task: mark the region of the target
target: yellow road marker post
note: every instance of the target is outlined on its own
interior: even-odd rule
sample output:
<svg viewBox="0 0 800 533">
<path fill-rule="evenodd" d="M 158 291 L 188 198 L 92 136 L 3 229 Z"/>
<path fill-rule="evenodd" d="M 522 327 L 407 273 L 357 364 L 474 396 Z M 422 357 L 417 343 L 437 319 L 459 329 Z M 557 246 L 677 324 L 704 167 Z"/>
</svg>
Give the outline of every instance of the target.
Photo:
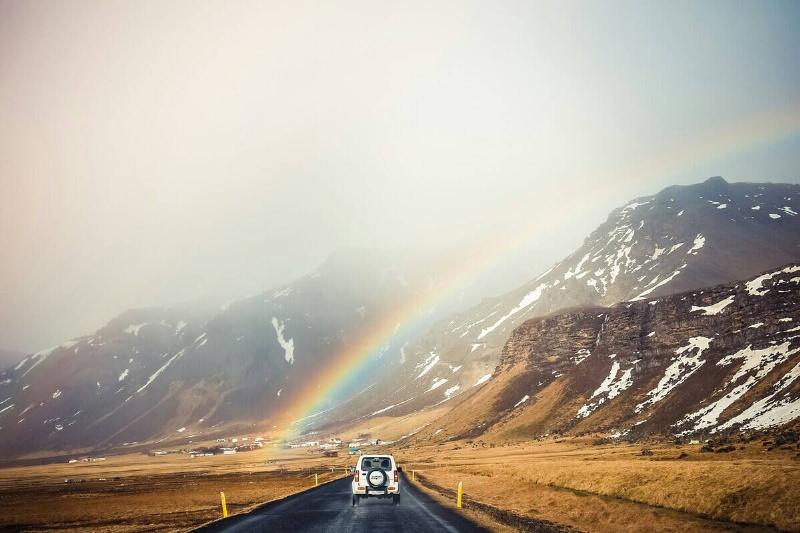
<svg viewBox="0 0 800 533">
<path fill-rule="evenodd" d="M 415 481 L 415 470 L 412 470 L 412 481 Z"/>
<path fill-rule="evenodd" d="M 220 492 L 222 510 L 223 518 L 227 518 L 228 516 L 228 512 L 227 508 L 225 495 L 224 492 Z"/>
<path fill-rule="evenodd" d="M 319 486 L 318 479 L 318 474 L 315 473 L 315 486 Z"/>
<path fill-rule="evenodd" d="M 462 482 L 459 481 L 457 491 L 457 508 L 462 508 L 462 501 L 463 487 Z"/>
</svg>

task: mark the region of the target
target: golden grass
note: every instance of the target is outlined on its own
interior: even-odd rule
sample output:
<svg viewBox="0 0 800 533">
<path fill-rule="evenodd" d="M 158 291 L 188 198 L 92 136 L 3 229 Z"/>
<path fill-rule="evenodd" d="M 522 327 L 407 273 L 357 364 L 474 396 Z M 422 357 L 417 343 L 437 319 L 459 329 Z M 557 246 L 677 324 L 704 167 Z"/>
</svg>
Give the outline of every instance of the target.
<svg viewBox="0 0 800 533">
<path fill-rule="evenodd" d="M 699 446 L 677 448 L 671 445 L 652 446 L 653 456 L 638 456 L 641 445 L 592 446 L 585 440 L 573 439 L 563 442 L 548 442 L 494 448 L 474 447 L 457 444 L 417 449 L 400 457 L 409 461 L 408 468 L 418 469 L 437 484 L 454 487 L 459 480 L 465 483 L 465 492 L 475 499 L 525 515 L 567 524 L 588 531 L 615 532 L 730 530 L 732 524 L 703 519 L 775 526 L 783 530 L 800 531 L 800 461 L 794 458 L 794 452 L 765 452 L 758 442 L 729 454 L 698 453 Z M 689 453 L 689 458 L 677 459 L 679 453 Z"/>
<path fill-rule="evenodd" d="M 616 533 L 758 530 L 739 526 L 732 522 L 774 526 L 787 531 L 800 531 L 800 461 L 795 450 L 766 451 L 758 441 L 727 454 L 699 453 L 699 445 L 678 447 L 668 444 L 637 444 L 593 445 L 590 438 L 576 438 L 509 445 L 461 442 L 403 448 L 387 446 L 374 449 L 395 454 L 406 470 L 417 469 L 438 485 L 452 489 L 463 480 L 467 497 L 525 516 L 569 525 L 585 531 Z M 90 529 L 120 532 L 184 530 L 219 516 L 219 491 L 224 490 L 233 513 L 302 490 L 313 485 L 313 471 L 333 467 L 339 470 L 319 476 L 321 481 L 343 474 L 343 467 L 354 464 L 355 457 L 324 458 L 316 451 L 269 448 L 234 455 L 194 458 L 181 454 L 153 457 L 131 453 L 96 463 L 54 464 L 0 469 L 0 529 L 47 530 L 51 528 Z M 391 439 L 420 427 L 439 414 L 430 412 L 423 416 L 381 417 L 341 431 L 343 437 L 360 433 Z M 647 445 L 654 455 L 641 457 L 639 451 Z"/>
<path fill-rule="evenodd" d="M 310 488 L 314 485 L 314 471 L 319 472 L 320 483 L 344 475 L 344 466 L 353 461 L 348 458 L 324 458 L 303 451 L 266 449 L 229 456 L 206 457 L 191 459 L 184 454 L 156 457 L 134 454 L 108 457 L 107 461 L 94 463 L 54 464 L 0 469 L 0 528 L 18 531 L 42 531 L 55 530 L 132 532 L 147 531 L 184 531 L 221 516 L 220 491 L 225 492 L 231 514 L 243 511 L 253 506 Z"/>
</svg>

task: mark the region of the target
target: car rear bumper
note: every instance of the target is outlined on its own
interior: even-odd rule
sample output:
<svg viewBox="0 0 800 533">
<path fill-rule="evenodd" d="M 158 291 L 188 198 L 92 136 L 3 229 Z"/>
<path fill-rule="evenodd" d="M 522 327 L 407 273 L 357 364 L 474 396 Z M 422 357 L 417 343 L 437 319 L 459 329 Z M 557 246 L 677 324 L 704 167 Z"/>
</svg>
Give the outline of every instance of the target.
<svg viewBox="0 0 800 533">
<path fill-rule="evenodd" d="M 381 489 L 375 489 L 368 487 L 362 487 L 355 485 L 352 486 L 352 493 L 356 495 L 374 497 L 387 497 L 399 494 L 399 484 L 393 484 Z"/>
</svg>

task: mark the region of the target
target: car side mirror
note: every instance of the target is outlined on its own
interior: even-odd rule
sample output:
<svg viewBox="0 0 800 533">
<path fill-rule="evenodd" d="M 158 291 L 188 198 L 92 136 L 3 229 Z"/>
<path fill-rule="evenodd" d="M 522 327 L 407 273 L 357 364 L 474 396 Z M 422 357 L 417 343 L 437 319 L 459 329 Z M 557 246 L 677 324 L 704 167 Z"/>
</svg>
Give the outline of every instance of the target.
<svg viewBox="0 0 800 533">
<path fill-rule="evenodd" d="M 398 466 L 397 469 L 400 472 L 404 471 L 403 470 L 402 466 Z"/>
</svg>

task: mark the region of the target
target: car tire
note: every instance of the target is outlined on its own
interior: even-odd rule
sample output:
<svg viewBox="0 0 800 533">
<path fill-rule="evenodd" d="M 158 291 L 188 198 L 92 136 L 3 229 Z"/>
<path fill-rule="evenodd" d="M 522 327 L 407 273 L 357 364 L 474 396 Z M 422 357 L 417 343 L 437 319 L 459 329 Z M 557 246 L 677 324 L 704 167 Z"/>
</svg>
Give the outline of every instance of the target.
<svg viewBox="0 0 800 533">
<path fill-rule="evenodd" d="M 393 505 L 398 506 L 400 503 L 400 495 L 393 495 Z"/>
<path fill-rule="evenodd" d="M 360 498 L 360 496 L 356 494 L 353 494 L 352 497 L 352 506 L 358 506 Z"/>
<path fill-rule="evenodd" d="M 367 473 L 366 478 L 367 483 L 374 489 L 379 489 L 383 487 L 387 484 L 389 479 L 387 473 L 383 469 L 377 468 L 373 468 Z M 372 474 L 376 472 L 380 473 L 382 477 L 382 481 L 379 483 L 373 483 L 371 479 Z"/>
</svg>

